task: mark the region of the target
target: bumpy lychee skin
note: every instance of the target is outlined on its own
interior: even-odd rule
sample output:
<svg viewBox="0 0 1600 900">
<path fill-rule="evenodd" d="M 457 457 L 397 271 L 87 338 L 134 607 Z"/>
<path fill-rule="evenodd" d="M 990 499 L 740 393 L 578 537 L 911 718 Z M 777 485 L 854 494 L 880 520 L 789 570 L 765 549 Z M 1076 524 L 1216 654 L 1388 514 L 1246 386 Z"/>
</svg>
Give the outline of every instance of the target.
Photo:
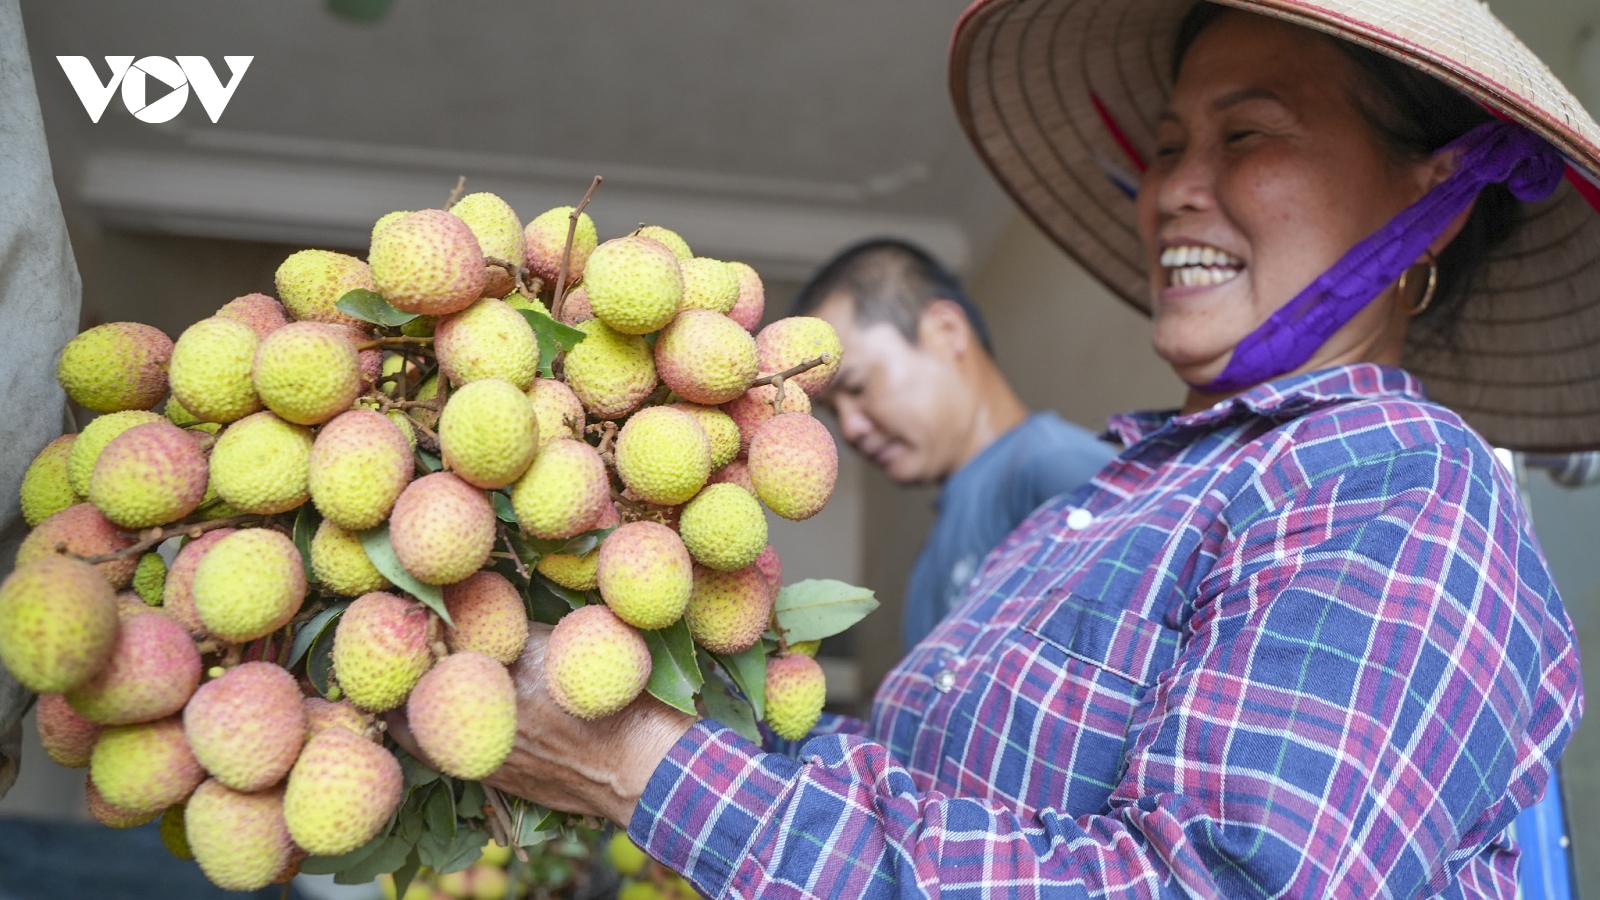
<svg viewBox="0 0 1600 900">
<path fill-rule="evenodd" d="M 599 551 L 597 547 L 584 555 L 562 554 L 548 554 L 541 557 L 536 565 L 537 571 L 559 585 L 575 591 L 589 591 L 598 588 L 597 572 Z M 600 517 L 590 525 L 590 529 L 614 529 L 621 524 L 620 515 L 614 503 L 607 503 Z"/>
<path fill-rule="evenodd" d="M 127 725 L 164 718 L 181 710 L 199 685 L 202 662 L 196 645 L 182 625 L 168 616 L 149 611 L 123 618 L 108 661 L 85 683 L 64 692 L 68 703 L 84 718 L 102 725 Z"/>
<path fill-rule="evenodd" d="M 129 547 L 135 540 L 125 536 L 91 503 L 79 503 L 51 515 L 25 537 L 18 549 L 14 565 L 19 568 L 33 561 L 58 555 L 58 549 L 64 547 L 66 553 L 78 556 L 94 556 L 111 553 Z M 96 564 L 95 568 L 113 589 L 120 590 L 128 585 L 137 566 L 137 560 L 129 558 Z"/>
<path fill-rule="evenodd" d="M 435 332 L 434 348 L 440 369 L 456 387 L 485 378 L 505 379 L 524 391 L 532 384 L 538 370 L 539 354 L 537 340 L 530 324 L 523 314 L 502 300 L 486 298 L 440 321 Z"/>
<path fill-rule="evenodd" d="M 189 748 L 180 718 L 174 716 L 151 722 L 105 728 L 91 755 L 90 775 L 106 802 L 131 813 L 159 813 L 171 805 L 182 802 L 204 779 L 205 773 Z"/>
<path fill-rule="evenodd" d="M 369 252 L 372 239 L 375 240 L 377 235 L 389 225 L 410 214 L 413 210 L 397 210 L 385 214 L 376 221 L 369 235 Z"/>
<path fill-rule="evenodd" d="M 337 856 L 365 844 L 384 826 L 402 799 L 403 775 L 396 757 L 378 745 L 341 729 L 326 729 L 308 741 L 288 779 L 284 801 L 284 815 L 293 841 L 306 851 L 319 856 Z"/>
<path fill-rule="evenodd" d="M 341 414 L 324 426 L 317 434 L 308 458 L 308 489 L 319 512 L 327 519 L 349 531 L 359 531 L 375 527 L 388 517 L 402 491 L 410 483 L 414 470 L 412 453 L 404 435 L 391 419 L 371 409 L 355 409 Z"/>
<path fill-rule="evenodd" d="M 196 788 L 184 811 L 187 844 L 200 868 L 212 883 L 229 891 L 255 891 L 268 886 L 289 863 L 294 848 L 284 817 L 284 791 L 281 787 L 248 794 L 230 788 L 217 779 L 210 779 Z"/>
<path fill-rule="evenodd" d="M 209 550 L 225 537 L 236 532 L 231 528 L 219 528 L 207 532 L 183 545 L 174 559 L 163 586 L 162 599 L 162 609 L 192 632 L 200 632 L 205 629 L 195 608 L 192 588 L 196 570 L 200 561 Z"/>
<path fill-rule="evenodd" d="M 489 378 L 470 382 L 450 396 L 440 419 L 438 432 L 444 465 L 470 484 L 483 489 L 495 489 L 511 483 L 521 476 L 533 459 L 538 445 L 537 437 L 538 423 L 532 402 L 514 383 L 498 378 Z"/>
<path fill-rule="evenodd" d="M 130 587 L 148 607 L 157 607 L 161 605 L 167 569 L 164 559 L 157 552 L 146 552 L 139 557 Z"/>
<path fill-rule="evenodd" d="M 291 254 L 274 273 L 278 294 L 289 313 L 297 320 L 359 326 L 363 323 L 337 309 L 336 303 L 348 292 L 355 289 L 378 290 L 367 264 L 352 256 L 325 250 L 307 249 Z"/>
<path fill-rule="evenodd" d="M 233 422 L 262 408 L 250 371 L 260 340 L 250 326 L 228 318 L 213 317 L 196 322 L 183 332 L 174 347 L 168 371 L 172 393 L 189 412 L 202 420 L 219 423 Z"/>
<path fill-rule="evenodd" d="M 478 241 L 468 224 L 447 211 L 428 209 L 404 215 L 374 235 L 368 262 L 379 291 L 389 303 L 402 311 L 426 315 L 443 315 L 463 310 L 482 296 L 486 285 L 485 262 Z"/>
<path fill-rule="evenodd" d="M 301 749 L 307 730 L 306 714 L 298 684 L 288 671 L 271 663 L 258 661 L 243 663 L 200 687 L 183 711 L 183 724 L 192 752 L 203 767 L 221 783 L 237 791 L 261 791 L 279 782 L 289 771 Z"/>
<path fill-rule="evenodd" d="M 594 448 L 583 441 L 554 441 L 540 451 L 527 471 L 513 486 L 511 496 L 513 510 L 520 524 L 537 537 L 550 539 L 570 537 L 590 529 L 609 503 L 609 479 L 605 465 Z"/>
<path fill-rule="evenodd" d="M 551 696 L 564 711 L 580 719 L 595 720 L 616 713 L 633 701 L 644 689 L 652 669 L 648 646 L 637 632 L 605 606 L 591 605 L 570 612 L 557 623 L 550 636 L 546 653 L 546 686 Z"/>
<path fill-rule="evenodd" d="M 113 522 L 127 529 L 141 529 L 172 522 L 189 514 L 199 505 L 205 494 L 208 481 L 207 461 L 196 441 L 183 430 L 163 420 L 133 427 L 114 438 L 100 454 L 90 479 L 89 499 Z"/>
<path fill-rule="evenodd" d="M 268 408 L 285 420 L 302 425 L 319 424 L 348 409 L 362 390 L 362 375 L 356 347 L 342 331 L 311 322 L 298 322 L 273 331 L 259 346 L 254 359 L 253 376 L 257 393 Z"/>
<path fill-rule="evenodd" d="M 503 199 L 492 193 L 478 192 L 463 197 L 448 211 L 467 224 L 472 231 L 484 256 L 496 258 L 514 264 L 521 264 L 525 257 L 525 244 L 523 227 L 516 213 Z M 502 266 L 486 266 L 486 281 L 483 296 L 497 298 L 505 297 L 515 286 L 514 280 Z"/>
<path fill-rule="evenodd" d="M 686 241 L 677 233 L 662 226 L 654 225 L 645 225 L 635 231 L 634 236 L 654 241 L 667 248 L 679 260 L 688 260 L 693 258 L 693 253 Z"/>
<path fill-rule="evenodd" d="M 748 463 L 744 460 L 736 459 L 711 474 L 707 485 L 723 483 L 737 485 L 755 496 L 755 488 L 749 474 Z"/>
<path fill-rule="evenodd" d="M 754 563 L 766 544 L 768 531 L 766 519 L 760 503 L 750 492 L 734 484 L 709 485 L 683 507 L 679 521 L 679 532 L 685 545 L 696 562 L 716 570 L 725 572 L 744 568 Z"/>
<path fill-rule="evenodd" d="M 740 287 L 737 273 L 721 260 L 703 257 L 696 257 L 679 261 L 684 283 L 682 309 L 701 309 L 723 314 L 730 312 L 739 298 Z"/>
<path fill-rule="evenodd" d="M 267 529 L 246 529 L 227 536 L 206 551 L 196 568 L 192 590 L 197 614 L 210 634 L 236 644 L 265 636 L 287 624 L 300 609 L 307 589 L 303 561 L 293 542 L 286 535 Z"/>
<path fill-rule="evenodd" d="M 310 428 L 285 421 L 271 412 L 262 411 L 237 422 L 222 432 L 213 448 L 210 460 L 211 485 L 228 505 L 244 513 L 273 514 L 295 509 L 309 498 L 309 468 L 313 437 Z"/>
<path fill-rule="evenodd" d="M 774 548 L 769 543 L 757 558 L 755 565 L 767 580 L 773 594 L 776 595 L 782 586 L 782 565 L 781 560 Z"/>
<path fill-rule="evenodd" d="M 838 465 L 837 449 L 827 429 L 816 419 L 806 415 L 786 414 L 774 418 L 761 428 L 752 441 L 748 460 L 752 481 L 761 500 L 778 515 L 791 520 L 804 520 L 820 511 L 831 495 L 837 479 Z"/>
<path fill-rule="evenodd" d="M 37 724 L 41 744 L 49 757 L 59 765 L 69 768 L 84 768 L 89 765 L 93 748 L 102 730 L 102 726 L 84 718 L 75 711 L 61 694 L 42 694 L 39 698 L 36 710 Z"/>
<path fill-rule="evenodd" d="M 655 346 L 655 363 L 660 378 L 680 396 L 694 403 L 714 405 L 730 401 L 744 394 L 758 374 L 755 342 L 744 329 L 723 314 L 700 309 L 686 309 L 661 331 Z"/>
<path fill-rule="evenodd" d="M 446 627 L 445 635 L 448 647 L 454 652 L 475 651 L 493 658 L 502 665 L 510 665 L 519 657 L 528 638 L 528 620 L 522 597 L 512 583 L 499 573 L 481 569 L 468 578 L 444 588 L 444 600 L 454 628 Z"/>
<path fill-rule="evenodd" d="M 98 413 L 151 409 L 165 397 L 168 389 L 166 367 L 173 352 L 173 342 L 161 331 L 148 325 L 131 322 L 116 322 L 93 327 L 76 336 L 63 348 L 57 364 L 57 378 L 70 397 L 84 407 Z"/>
<path fill-rule="evenodd" d="M 682 410 L 692 415 L 706 433 L 712 449 L 712 469 L 714 473 L 735 460 L 740 450 L 740 434 L 737 425 L 727 413 L 717 407 L 685 402 L 672 403 L 673 408 Z"/>
<path fill-rule="evenodd" d="M 35 527 L 47 517 L 80 501 L 78 495 L 73 491 L 68 475 L 68 458 L 77 434 L 67 434 L 53 440 L 42 449 L 30 464 L 23 477 L 20 494 L 21 511 L 29 527 Z"/>
<path fill-rule="evenodd" d="M 586 334 L 586 338 L 565 354 L 565 375 L 567 384 L 589 412 L 602 419 L 616 419 L 628 415 L 654 390 L 658 382 L 652 349 L 642 337 L 626 335 L 613 330 L 600 319 L 590 319 L 574 326 Z"/>
<path fill-rule="evenodd" d="M 384 712 L 400 705 L 431 663 L 429 611 L 419 603 L 389 593 L 375 592 L 361 596 L 345 610 L 336 627 L 332 657 L 335 674 L 347 698 L 358 707 L 369 712 Z"/>
<path fill-rule="evenodd" d="M 499 769 L 510 753 L 516 732 L 516 690 L 505 666 L 484 653 L 469 650 L 451 654 L 428 671 L 414 687 L 406 704 L 407 723 L 421 750 L 447 775 L 477 781 Z"/>
<path fill-rule="evenodd" d="M 346 700 L 334 702 L 317 697 L 307 697 L 302 699 L 302 707 L 306 716 L 306 730 L 305 735 L 307 740 L 323 730 L 330 728 L 338 728 L 363 737 L 368 737 L 370 726 L 366 718 L 353 704 Z"/>
<path fill-rule="evenodd" d="M 357 534 L 339 527 L 330 520 L 324 519 L 319 525 L 310 545 L 310 554 L 313 572 L 323 588 L 338 595 L 352 597 L 390 587 L 391 583 L 373 564 L 367 555 Z"/>
<path fill-rule="evenodd" d="M 274 298 L 262 293 L 252 293 L 235 298 L 219 308 L 215 315 L 241 322 L 252 328 L 260 339 L 264 339 L 274 331 L 289 323 L 285 307 Z"/>
<path fill-rule="evenodd" d="M 739 455 L 744 456 L 748 454 L 750 442 L 763 425 L 777 414 L 811 414 L 811 403 L 809 397 L 801 390 L 786 386 L 779 412 L 775 412 L 772 401 L 777 395 L 776 386 L 763 384 L 752 388 L 743 395 L 722 405 L 722 409 L 733 419 L 739 431 L 741 444 Z"/>
<path fill-rule="evenodd" d="M 91 817 L 101 824 L 117 829 L 135 828 L 149 823 L 162 815 L 164 811 L 158 810 L 135 813 L 113 806 L 105 800 L 92 780 L 85 781 L 86 806 Z"/>
<path fill-rule="evenodd" d="M 68 477 L 71 488 L 80 497 L 87 497 L 94 467 L 101 453 L 113 440 L 124 432 L 136 426 L 166 421 L 164 417 L 153 412 L 133 410 L 103 415 L 91 421 L 73 442 L 68 454 Z"/>
<path fill-rule="evenodd" d="M 204 422 L 185 409 L 175 396 L 169 397 L 164 406 L 163 413 L 166 418 L 174 424 L 189 431 L 210 434 L 214 434 L 221 430 L 221 424 L 210 422 Z"/>
<path fill-rule="evenodd" d="M 483 492 L 451 473 L 437 472 L 412 482 L 397 501 L 390 519 L 390 538 L 399 561 L 406 571 L 425 583 L 442 585 L 460 581 L 484 566 L 495 542 L 496 517 L 492 506 Z"/>
<path fill-rule="evenodd" d="M 755 644 L 767 628 L 771 615 L 773 597 L 765 578 L 755 566 L 749 566 L 726 573 L 698 565 L 695 569 L 693 589 L 684 617 L 694 639 L 712 652 L 724 654 L 739 654 Z"/>
<path fill-rule="evenodd" d="M 584 283 L 590 304 L 596 316 L 613 329 L 624 334 L 641 335 L 660 329 L 678 313 L 683 297 L 684 285 L 678 261 L 667 248 L 656 242 L 635 237 L 624 237 L 605 242 L 597 247 L 587 262 Z"/>
<path fill-rule="evenodd" d="M 587 290 L 581 285 L 565 295 L 560 317 L 561 323 L 575 326 L 579 323 L 595 318 L 594 312 L 588 298 Z"/>
<path fill-rule="evenodd" d="M 571 221 L 572 206 L 563 206 L 546 211 L 530 221 L 524 230 L 526 250 L 526 266 L 538 277 L 553 288 L 558 278 Z M 567 280 L 569 286 L 583 277 L 587 260 L 598 244 L 596 226 L 587 213 L 580 213 L 573 236 Z"/>
<path fill-rule="evenodd" d="M 639 521 L 622 525 L 602 543 L 599 552 L 597 577 L 599 590 L 606 603 L 617 616 L 634 627 L 651 630 L 667 627 L 680 618 L 689 599 L 693 577 L 692 561 L 681 539 L 672 529 L 655 522 Z"/>
<path fill-rule="evenodd" d="M 826 685 L 823 670 L 815 660 L 805 655 L 793 654 L 768 661 L 766 677 L 765 719 L 774 733 L 784 740 L 795 741 L 804 738 L 815 725 L 820 716 L 826 696 Z"/>
<path fill-rule="evenodd" d="M 726 314 L 748 332 L 754 334 L 757 330 L 764 314 L 765 308 L 764 286 L 759 275 L 753 267 L 741 262 L 730 262 L 726 264 L 733 270 L 739 284 L 739 296 L 734 307 Z"/>
<path fill-rule="evenodd" d="M 565 383 L 554 379 L 536 379 L 526 393 L 533 405 L 537 422 L 538 447 L 542 448 L 553 440 L 568 438 L 581 441 L 586 418 L 582 405 L 577 397 Z"/>
<path fill-rule="evenodd" d="M 815 397 L 830 383 L 837 372 L 842 356 L 842 348 L 837 333 L 830 324 L 821 318 L 802 316 L 780 319 L 762 329 L 756 336 L 761 375 L 772 374 L 784 371 L 810 359 L 826 356 L 827 361 L 790 379 L 789 384 L 800 387 L 809 397 Z"/>
<path fill-rule="evenodd" d="M 640 411 L 630 418 L 620 431 L 616 447 L 616 464 L 618 473 L 629 489 L 644 501 L 660 505 L 677 505 L 694 496 L 705 483 L 711 469 L 711 447 L 705 432 L 693 416 L 681 410 L 668 407 L 654 407 Z"/>
<path fill-rule="evenodd" d="M 185 832 L 184 805 L 174 805 L 163 812 L 160 818 L 159 832 L 164 846 L 175 858 L 186 861 L 194 859 L 193 854 L 189 847 Z"/>
</svg>

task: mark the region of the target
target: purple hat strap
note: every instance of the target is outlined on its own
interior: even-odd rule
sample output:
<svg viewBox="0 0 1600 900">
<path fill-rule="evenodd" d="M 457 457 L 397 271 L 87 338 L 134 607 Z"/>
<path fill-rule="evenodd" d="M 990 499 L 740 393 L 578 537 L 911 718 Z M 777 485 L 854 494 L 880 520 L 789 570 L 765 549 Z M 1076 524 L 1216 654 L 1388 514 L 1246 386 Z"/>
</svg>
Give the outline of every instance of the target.
<svg viewBox="0 0 1600 900">
<path fill-rule="evenodd" d="M 1361 241 L 1301 292 L 1238 343 L 1222 373 L 1209 383 L 1192 386 L 1207 393 L 1232 393 L 1278 377 L 1303 366 L 1323 343 L 1399 278 L 1487 185 L 1504 182 L 1516 198 L 1530 202 L 1550 197 L 1563 177 L 1565 166 L 1562 156 L 1543 139 L 1514 122 L 1494 122 L 1478 127 L 1443 149 L 1460 151 L 1455 172 L 1373 234 Z"/>
</svg>

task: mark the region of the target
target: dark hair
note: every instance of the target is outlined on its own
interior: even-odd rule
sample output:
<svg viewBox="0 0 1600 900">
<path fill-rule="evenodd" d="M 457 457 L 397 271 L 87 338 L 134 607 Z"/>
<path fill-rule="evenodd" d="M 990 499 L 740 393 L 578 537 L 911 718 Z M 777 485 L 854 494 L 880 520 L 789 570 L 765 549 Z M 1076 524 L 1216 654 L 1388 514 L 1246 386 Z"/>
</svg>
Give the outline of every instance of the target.
<svg viewBox="0 0 1600 900">
<path fill-rule="evenodd" d="M 1412 161 L 1424 161 L 1446 145 L 1494 117 L 1479 104 L 1442 81 L 1408 65 L 1348 41 L 1330 38 L 1354 65 L 1362 87 L 1351 100 L 1396 158 Z M 1435 297 L 1427 310 L 1416 318 L 1447 341 L 1467 299 L 1475 289 L 1487 258 L 1514 233 L 1521 221 L 1522 205 L 1502 183 L 1484 188 L 1461 232 L 1437 258 L 1439 274 Z M 1199 2 L 1179 24 L 1172 69 L 1174 81 L 1185 55 L 1199 35 L 1229 9 L 1209 2 Z"/>
<path fill-rule="evenodd" d="M 898 239 L 880 238 L 864 241 L 841 251 L 812 276 L 798 293 L 791 308 L 794 315 L 809 315 L 837 293 L 849 297 L 857 322 L 866 325 L 889 321 L 912 345 L 918 341 L 918 326 L 923 311 L 933 300 L 948 300 L 959 306 L 986 352 L 994 355 L 984 319 L 953 274 L 922 248 Z"/>
</svg>

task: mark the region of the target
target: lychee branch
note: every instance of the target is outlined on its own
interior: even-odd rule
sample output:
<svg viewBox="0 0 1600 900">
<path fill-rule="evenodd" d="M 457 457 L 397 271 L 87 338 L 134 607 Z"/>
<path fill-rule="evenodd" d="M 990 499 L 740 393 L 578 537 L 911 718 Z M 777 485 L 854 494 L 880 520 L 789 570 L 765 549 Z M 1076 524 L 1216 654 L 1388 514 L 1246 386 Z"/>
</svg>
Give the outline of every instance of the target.
<svg viewBox="0 0 1600 900">
<path fill-rule="evenodd" d="M 376 349 L 386 347 L 396 347 L 413 344 L 418 345 L 432 345 L 434 339 L 430 337 L 412 336 L 394 336 L 377 338 L 356 345 L 357 351 Z"/>
<path fill-rule="evenodd" d="M 137 557 L 173 537 L 186 536 L 195 539 L 210 530 L 266 521 L 268 517 L 259 515 L 242 515 L 197 523 L 183 524 L 151 529 L 141 532 L 140 540 L 126 548 L 95 556 L 78 556 L 86 563 L 97 564 Z M 65 545 L 60 545 L 57 552 L 65 552 Z"/>
<path fill-rule="evenodd" d="M 443 208 L 447 211 L 456 204 L 464 192 L 466 181 L 466 175 L 460 175 L 456 184 L 452 190 Z"/>
<path fill-rule="evenodd" d="M 580 202 L 569 215 L 569 228 L 551 307 L 551 317 L 560 322 L 566 294 L 570 260 L 576 229 L 579 219 L 603 178 L 596 174 L 589 188 Z"/>
<path fill-rule="evenodd" d="M 809 370 L 832 361 L 831 355 L 823 354 L 817 357 L 806 360 L 784 371 L 760 377 L 751 382 L 751 387 L 770 384 L 777 385 L 779 381 L 792 378 Z"/>
</svg>

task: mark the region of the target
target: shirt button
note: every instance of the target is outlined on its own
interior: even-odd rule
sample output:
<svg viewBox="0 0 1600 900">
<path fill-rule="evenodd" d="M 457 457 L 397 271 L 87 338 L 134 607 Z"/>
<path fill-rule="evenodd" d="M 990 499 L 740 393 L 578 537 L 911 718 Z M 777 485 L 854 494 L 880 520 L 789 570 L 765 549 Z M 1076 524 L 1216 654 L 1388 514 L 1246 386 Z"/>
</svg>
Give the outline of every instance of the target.
<svg viewBox="0 0 1600 900">
<path fill-rule="evenodd" d="M 1071 511 L 1068 516 L 1066 522 L 1069 529 L 1074 530 L 1083 530 L 1088 528 L 1094 521 L 1094 516 L 1087 509 L 1081 508 L 1076 508 Z"/>
<path fill-rule="evenodd" d="M 944 693 L 949 693 L 953 688 L 956 678 L 955 672 L 949 669 L 942 669 L 934 676 L 934 685 L 939 692 Z"/>
</svg>

